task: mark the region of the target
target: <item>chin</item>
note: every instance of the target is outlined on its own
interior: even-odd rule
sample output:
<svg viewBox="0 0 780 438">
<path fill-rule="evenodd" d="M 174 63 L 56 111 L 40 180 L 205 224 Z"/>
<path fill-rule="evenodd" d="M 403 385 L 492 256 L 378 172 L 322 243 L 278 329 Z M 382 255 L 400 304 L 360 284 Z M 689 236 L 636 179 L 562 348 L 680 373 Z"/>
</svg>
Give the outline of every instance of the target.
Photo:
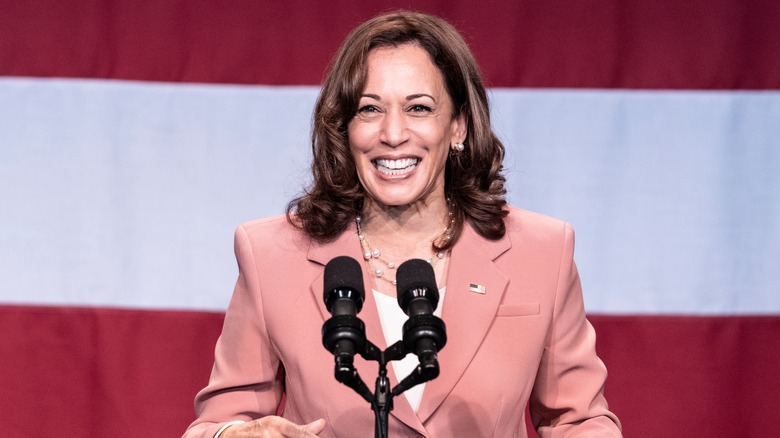
<svg viewBox="0 0 780 438">
<path fill-rule="evenodd" d="M 380 198 L 374 200 L 379 204 L 388 207 L 402 207 L 407 206 L 413 204 L 416 200 L 408 199 L 386 199 L 386 200 Z"/>
<path fill-rule="evenodd" d="M 369 196 L 372 201 L 373 202 L 383 206 L 392 207 L 400 207 L 412 204 L 420 198 L 413 197 L 407 192 L 401 195 L 385 194 L 375 195 L 370 193 Z"/>
<path fill-rule="evenodd" d="M 427 197 L 424 193 L 410 190 L 405 190 L 401 193 L 390 194 L 386 193 L 375 196 L 371 195 L 371 199 L 378 204 L 389 207 L 399 207 L 410 206 L 423 200 Z"/>
<path fill-rule="evenodd" d="M 431 197 L 437 190 L 436 185 L 432 186 L 428 184 L 420 184 L 420 181 L 414 181 L 408 179 L 404 182 L 398 181 L 390 184 L 386 184 L 382 182 L 378 184 L 369 184 L 366 191 L 368 197 L 374 202 L 380 205 L 390 207 L 402 207 L 411 205 Z"/>
</svg>

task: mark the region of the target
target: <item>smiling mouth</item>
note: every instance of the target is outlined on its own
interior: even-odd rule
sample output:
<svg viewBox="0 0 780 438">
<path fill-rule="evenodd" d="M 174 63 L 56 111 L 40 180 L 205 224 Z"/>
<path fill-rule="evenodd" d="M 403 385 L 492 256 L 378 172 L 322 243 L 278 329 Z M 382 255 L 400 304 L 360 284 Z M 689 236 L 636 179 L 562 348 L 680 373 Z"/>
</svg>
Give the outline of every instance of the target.
<svg viewBox="0 0 780 438">
<path fill-rule="evenodd" d="M 378 159 L 373 161 L 376 168 L 382 174 L 393 176 L 402 175 L 410 172 L 415 169 L 419 161 L 419 158 L 405 158 L 403 159 L 390 160 L 386 159 Z"/>
</svg>

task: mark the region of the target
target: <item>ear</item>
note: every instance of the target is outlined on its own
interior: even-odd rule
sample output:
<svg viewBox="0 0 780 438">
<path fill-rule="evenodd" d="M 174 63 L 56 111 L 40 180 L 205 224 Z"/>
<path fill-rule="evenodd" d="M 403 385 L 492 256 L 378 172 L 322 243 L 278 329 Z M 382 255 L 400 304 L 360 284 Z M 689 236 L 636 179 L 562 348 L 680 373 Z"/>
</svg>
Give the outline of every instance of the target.
<svg viewBox="0 0 780 438">
<path fill-rule="evenodd" d="M 453 118 L 452 123 L 452 136 L 450 144 L 459 143 L 464 143 L 468 134 L 467 129 L 467 120 L 466 116 L 465 111 L 461 110 L 458 115 Z"/>
</svg>

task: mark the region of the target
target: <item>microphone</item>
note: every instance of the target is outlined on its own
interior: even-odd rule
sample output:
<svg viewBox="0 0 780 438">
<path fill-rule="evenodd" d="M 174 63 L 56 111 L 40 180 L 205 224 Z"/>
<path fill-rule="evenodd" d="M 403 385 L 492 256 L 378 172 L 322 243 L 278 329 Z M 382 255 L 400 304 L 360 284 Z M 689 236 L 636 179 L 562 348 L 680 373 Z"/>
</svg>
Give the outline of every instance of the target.
<svg viewBox="0 0 780 438">
<path fill-rule="evenodd" d="M 418 356 L 420 363 L 418 371 L 427 380 L 435 378 L 439 372 L 437 352 L 443 348 L 446 343 L 446 328 L 444 322 L 433 314 L 438 304 L 439 296 L 434 270 L 430 263 L 420 259 L 410 259 L 400 265 L 397 269 L 396 277 L 397 287 L 397 297 L 399 305 L 409 318 L 403 327 L 403 341 L 406 348 Z"/>
<path fill-rule="evenodd" d="M 340 315 L 350 315 L 354 316 L 361 311 L 365 295 L 361 268 L 359 263 L 353 258 L 346 256 L 338 256 L 326 264 L 324 274 L 324 302 L 328 311 L 335 316 Z"/>
<path fill-rule="evenodd" d="M 333 316 L 324 323 L 322 328 L 323 346 L 335 356 L 335 377 L 340 382 L 357 389 L 366 398 L 366 393 L 370 393 L 358 376 L 353 364 L 355 352 L 362 352 L 366 344 L 365 325 L 356 315 L 362 308 L 365 295 L 360 264 L 355 259 L 345 256 L 341 256 L 333 259 L 326 264 L 324 272 L 324 302 L 327 309 Z"/>
</svg>

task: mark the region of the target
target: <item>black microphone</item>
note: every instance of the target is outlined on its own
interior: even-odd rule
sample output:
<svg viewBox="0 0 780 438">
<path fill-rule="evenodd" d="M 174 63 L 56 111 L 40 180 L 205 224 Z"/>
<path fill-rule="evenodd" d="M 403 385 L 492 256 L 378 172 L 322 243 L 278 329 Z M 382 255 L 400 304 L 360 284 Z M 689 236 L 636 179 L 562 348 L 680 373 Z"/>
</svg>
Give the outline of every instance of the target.
<svg viewBox="0 0 780 438">
<path fill-rule="evenodd" d="M 355 315 L 361 311 L 365 296 L 361 266 L 355 259 L 347 256 L 338 256 L 326 264 L 324 274 L 324 300 L 327 310 L 333 315 Z"/>
<path fill-rule="evenodd" d="M 403 342 L 408 350 L 414 352 L 420 360 L 420 371 L 428 380 L 436 377 L 439 371 L 437 357 L 437 352 L 443 348 L 446 343 L 446 328 L 444 322 L 433 314 L 438 304 L 439 296 L 434 270 L 430 263 L 420 259 L 411 259 L 398 266 L 396 276 L 398 302 L 403 311 L 410 317 L 403 327 Z"/>
<path fill-rule="evenodd" d="M 335 373 L 337 380 L 351 386 L 361 383 L 353 366 L 353 359 L 356 352 L 362 352 L 366 344 L 365 325 L 356 315 L 362 308 L 365 296 L 361 266 L 355 259 L 345 256 L 333 258 L 325 267 L 324 276 L 324 302 L 327 309 L 333 316 L 324 323 L 322 328 L 323 346 L 335 356 Z"/>
</svg>

